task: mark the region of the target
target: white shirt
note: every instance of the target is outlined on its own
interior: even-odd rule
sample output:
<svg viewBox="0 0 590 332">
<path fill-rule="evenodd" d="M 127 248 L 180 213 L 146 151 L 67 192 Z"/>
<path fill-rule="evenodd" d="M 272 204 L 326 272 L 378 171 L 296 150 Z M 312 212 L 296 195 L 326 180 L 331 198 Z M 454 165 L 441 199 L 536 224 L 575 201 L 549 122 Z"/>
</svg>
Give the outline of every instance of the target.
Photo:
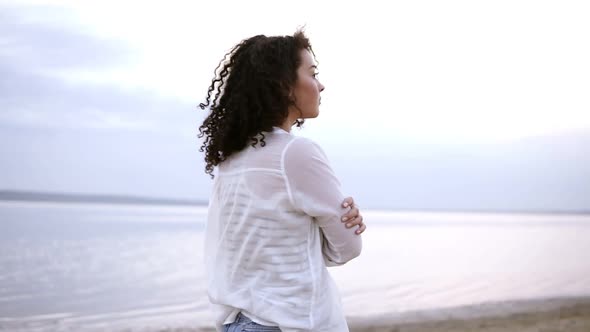
<svg viewBox="0 0 590 332">
<path fill-rule="evenodd" d="M 217 331 L 222 331 L 222 325 L 233 322 L 239 311 L 259 324 L 279 326 L 282 331 L 305 331 L 324 332 L 348 331 L 338 290 L 326 267 L 343 264 L 359 255 L 362 247 L 361 236 L 354 233 L 356 228 L 347 229 L 340 218 L 349 209 L 340 207 L 344 199 L 339 182 L 329 164 L 327 157 L 319 146 L 309 139 L 295 136 L 275 126 L 273 132 L 264 132 L 266 146 L 248 146 L 240 152 L 233 154 L 218 166 L 210 200 L 206 234 L 205 249 L 209 298 L 214 312 Z"/>
</svg>

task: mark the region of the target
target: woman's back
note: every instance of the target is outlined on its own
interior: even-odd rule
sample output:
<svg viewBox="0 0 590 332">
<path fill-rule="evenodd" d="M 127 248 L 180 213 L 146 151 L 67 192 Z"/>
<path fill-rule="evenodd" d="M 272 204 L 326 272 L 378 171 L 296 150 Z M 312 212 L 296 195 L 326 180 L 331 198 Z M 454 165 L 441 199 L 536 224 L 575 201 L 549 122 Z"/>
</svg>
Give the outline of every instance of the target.
<svg viewBox="0 0 590 332">
<path fill-rule="evenodd" d="M 209 275 L 209 295 L 213 303 L 217 303 L 217 325 L 231 322 L 240 311 L 258 323 L 279 326 L 282 330 L 347 331 L 337 290 L 326 269 L 326 262 L 339 257 L 322 255 L 323 238 L 319 223 L 306 210 L 311 208 L 321 214 L 338 216 L 342 213 L 338 207 L 342 198 L 337 186 L 333 188 L 335 195 L 331 195 L 336 202 L 308 202 L 314 196 L 301 192 L 301 177 L 307 176 L 299 163 L 304 158 L 318 158 L 326 162 L 325 157 L 315 144 L 307 139 L 294 136 L 276 127 L 272 133 L 265 133 L 265 147 L 249 147 L 233 155 L 220 165 L 213 189 L 208 222 L 206 252 Z M 316 171 L 323 172 L 328 184 L 332 187 L 331 170 L 327 164 L 328 169 Z M 344 262 L 331 262 L 338 265 Z"/>
</svg>

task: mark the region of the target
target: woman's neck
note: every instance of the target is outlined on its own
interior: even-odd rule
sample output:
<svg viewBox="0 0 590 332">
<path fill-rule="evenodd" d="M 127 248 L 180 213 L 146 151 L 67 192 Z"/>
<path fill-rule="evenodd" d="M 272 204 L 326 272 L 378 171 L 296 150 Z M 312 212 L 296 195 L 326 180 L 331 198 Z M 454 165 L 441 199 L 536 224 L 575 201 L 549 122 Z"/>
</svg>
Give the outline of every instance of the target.
<svg viewBox="0 0 590 332">
<path fill-rule="evenodd" d="M 282 125 L 278 126 L 281 128 L 290 133 L 291 129 L 291 128 L 295 123 L 297 119 L 298 118 L 293 116 L 294 113 L 292 111 L 290 115 L 287 119 L 286 118 Z"/>
</svg>

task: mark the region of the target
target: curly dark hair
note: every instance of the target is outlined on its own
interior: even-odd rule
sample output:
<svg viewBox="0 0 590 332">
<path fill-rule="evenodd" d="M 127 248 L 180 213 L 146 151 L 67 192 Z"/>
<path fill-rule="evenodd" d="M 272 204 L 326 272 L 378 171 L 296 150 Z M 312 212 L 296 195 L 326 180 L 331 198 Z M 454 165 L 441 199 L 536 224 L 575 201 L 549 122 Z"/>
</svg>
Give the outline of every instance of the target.
<svg viewBox="0 0 590 332">
<path fill-rule="evenodd" d="M 262 148 L 265 144 L 263 132 L 272 131 L 272 127 L 282 125 L 289 115 L 289 106 L 296 104 L 291 92 L 297 80 L 297 70 L 301 63 L 300 50 L 308 50 L 315 57 L 309 40 L 300 28 L 291 36 L 273 36 L 257 35 L 242 41 L 234 47 L 223 58 L 215 70 L 215 75 L 208 89 L 206 101 L 198 105 L 202 109 L 209 108 L 210 112 L 199 128 L 199 138 L 206 136 L 199 152 L 205 152 L 205 172 L 213 178 L 213 168 L 234 153 L 242 150 L 250 142 L 254 148 L 259 143 Z M 303 119 L 298 119 L 295 123 L 299 128 L 303 123 Z"/>
</svg>

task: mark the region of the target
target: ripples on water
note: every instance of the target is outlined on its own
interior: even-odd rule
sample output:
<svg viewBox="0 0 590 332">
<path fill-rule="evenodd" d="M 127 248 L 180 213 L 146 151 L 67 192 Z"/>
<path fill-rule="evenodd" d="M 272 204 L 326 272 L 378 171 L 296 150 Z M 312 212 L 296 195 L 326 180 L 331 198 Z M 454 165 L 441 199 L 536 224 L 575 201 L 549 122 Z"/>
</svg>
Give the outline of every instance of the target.
<svg viewBox="0 0 590 332">
<path fill-rule="evenodd" d="M 145 326 L 211 326 L 202 263 L 203 233 L 206 209 L 201 207 L 50 203 L 0 202 L 0 329 L 38 331 L 123 327 L 130 328 Z M 590 295 L 590 264 L 584 256 L 590 249 L 590 216 L 484 214 L 386 213 L 363 211 L 370 228 L 363 236 L 364 248 L 361 257 L 341 267 L 330 269 L 340 287 L 346 312 L 352 317 L 386 313 L 474 304 L 501 300 Z"/>
</svg>

